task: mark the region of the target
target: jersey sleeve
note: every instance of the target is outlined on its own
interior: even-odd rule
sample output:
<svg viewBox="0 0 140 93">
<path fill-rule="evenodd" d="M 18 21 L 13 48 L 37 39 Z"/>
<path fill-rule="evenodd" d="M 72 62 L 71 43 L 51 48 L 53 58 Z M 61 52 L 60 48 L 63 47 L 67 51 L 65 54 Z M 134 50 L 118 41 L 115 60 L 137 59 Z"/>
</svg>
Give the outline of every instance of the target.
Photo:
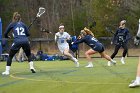
<svg viewBox="0 0 140 93">
<path fill-rule="evenodd" d="M 66 36 L 67 40 L 70 40 L 71 38 L 70 34 L 66 33 Z"/>
<path fill-rule="evenodd" d="M 57 42 L 59 35 L 59 33 L 56 33 L 55 36 L 55 42 Z"/>
<path fill-rule="evenodd" d="M 74 40 L 74 44 L 84 43 L 83 42 L 85 41 L 85 37 L 84 37 L 80 39 L 77 39 L 75 42 Z"/>
<path fill-rule="evenodd" d="M 7 38 L 8 38 L 8 34 L 11 30 L 13 27 L 14 23 L 10 23 L 7 27 L 5 32 L 4 33 L 4 37 Z"/>
<path fill-rule="evenodd" d="M 126 29 L 127 34 L 126 32 L 126 38 L 125 42 L 128 42 L 129 39 L 131 39 L 131 37 L 130 33 L 128 29 Z"/>
</svg>

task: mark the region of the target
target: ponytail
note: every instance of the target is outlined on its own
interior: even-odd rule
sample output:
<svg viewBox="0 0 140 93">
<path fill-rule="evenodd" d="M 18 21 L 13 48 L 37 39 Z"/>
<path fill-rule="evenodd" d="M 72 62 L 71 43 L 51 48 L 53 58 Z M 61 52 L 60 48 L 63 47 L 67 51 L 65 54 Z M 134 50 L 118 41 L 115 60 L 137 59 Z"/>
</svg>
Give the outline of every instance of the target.
<svg viewBox="0 0 140 93">
<path fill-rule="evenodd" d="M 21 17 L 19 13 L 18 12 L 14 12 L 13 15 L 12 22 L 16 22 L 21 21 Z"/>
<path fill-rule="evenodd" d="M 94 34 L 91 32 L 93 31 L 91 31 L 85 27 L 84 30 L 85 31 L 87 35 L 92 35 L 94 38 Z"/>
</svg>

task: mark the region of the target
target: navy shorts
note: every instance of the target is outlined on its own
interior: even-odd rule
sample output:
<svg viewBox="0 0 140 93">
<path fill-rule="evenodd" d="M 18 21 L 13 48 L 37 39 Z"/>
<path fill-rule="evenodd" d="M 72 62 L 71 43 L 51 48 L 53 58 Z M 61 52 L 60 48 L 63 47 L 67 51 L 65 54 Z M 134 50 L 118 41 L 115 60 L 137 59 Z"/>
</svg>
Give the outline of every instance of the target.
<svg viewBox="0 0 140 93">
<path fill-rule="evenodd" d="M 102 53 L 104 50 L 104 46 L 100 43 L 96 43 L 94 47 L 92 49 L 100 53 Z"/>
<path fill-rule="evenodd" d="M 14 41 L 11 47 L 11 50 L 15 50 L 18 51 L 22 46 L 23 50 L 30 50 L 30 45 L 28 41 L 16 41 L 15 43 Z"/>
</svg>

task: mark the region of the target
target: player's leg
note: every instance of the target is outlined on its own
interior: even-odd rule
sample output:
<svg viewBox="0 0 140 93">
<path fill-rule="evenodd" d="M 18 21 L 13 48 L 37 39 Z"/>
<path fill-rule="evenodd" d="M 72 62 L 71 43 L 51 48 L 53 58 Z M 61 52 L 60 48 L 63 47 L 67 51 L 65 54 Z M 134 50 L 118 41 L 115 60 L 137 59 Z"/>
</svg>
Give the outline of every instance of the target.
<svg viewBox="0 0 140 93">
<path fill-rule="evenodd" d="M 69 48 L 65 48 L 63 52 L 63 54 L 70 58 L 76 65 L 76 67 L 79 67 L 79 63 L 77 59 L 71 54 L 70 55 Z"/>
<path fill-rule="evenodd" d="M 92 50 L 94 49 L 89 49 L 89 50 L 85 52 L 85 55 L 88 62 L 88 65 L 85 67 L 93 67 L 91 55 L 97 53 L 97 51 Z"/>
<path fill-rule="evenodd" d="M 129 83 L 129 87 L 132 88 L 140 86 L 140 56 L 139 58 L 139 62 L 137 67 L 137 71 L 136 78 L 130 85 Z"/>
<path fill-rule="evenodd" d="M 121 46 L 120 45 L 116 45 L 115 48 L 115 49 L 112 55 L 111 56 L 112 59 L 115 57 L 118 52 L 118 50 L 119 50 Z"/>
<path fill-rule="evenodd" d="M 119 48 L 120 50 L 121 45 L 116 45 L 113 53 L 111 56 L 111 60 L 112 59 L 117 55 Z M 108 61 L 108 64 L 106 65 L 111 66 L 111 61 Z"/>
<path fill-rule="evenodd" d="M 109 55 L 107 55 L 104 51 L 100 53 L 101 56 L 106 59 L 112 64 L 115 65 L 116 64 L 116 60 L 115 62 Z"/>
<path fill-rule="evenodd" d="M 14 56 L 18 51 L 20 48 L 20 44 L 18 43 L 13 43 L 9 52 L 9 56 L 7 60 L 7 63 L 5 72 L 1 73 L 4 75 L 9 75 L 10 68 L 12 63 L 12 60 Z"/>
<path fill-rule="evenodd" d="M 123 46 L 122 46 L 124 50 L 123 51 L 122 58 L 121 59 L 121 63 L 124 64 L 125 64 L 125 63 L 124 59 L 127 54 L 128 50 L 127 44 L 123 44 Z"/>
<path fill-rule="evenodd" d="M 31 52 L 29 43 L 25 43 L 25 45 L 24 43 L 22 47 L 28 59 L 30 70 L 33 72 L 31 73 L 36 73 L 34 68 L 32 59 L 31 58 Z"/>
<path fill-rule="evenodd" d="M 14 50 L 10 49 L 9 56 L 7 60 L 7 63 L 5 72 L 1 73 L 4 75 L 9 75 L 10 73 L 10 69 L 12 62 L 12 60 L 14 56 L 17 52 L 19 50 Z"/>
</svg>

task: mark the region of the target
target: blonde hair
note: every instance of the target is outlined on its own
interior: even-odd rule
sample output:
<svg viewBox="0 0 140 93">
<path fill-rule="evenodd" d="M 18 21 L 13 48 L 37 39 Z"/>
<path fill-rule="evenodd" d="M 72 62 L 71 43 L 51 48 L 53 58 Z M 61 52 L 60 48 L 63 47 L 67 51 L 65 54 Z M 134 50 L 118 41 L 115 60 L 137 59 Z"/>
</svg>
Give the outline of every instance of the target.
<svg viewBox="0 0 140 93">
<path fill-rule="evenodd" d="M 13 15 L 12 22 L 16 22 L 21 21 L 21 17 L 19 13 L 18 12 L 14 12 Z"/>
<path fill-rule="evenodd" d="M 86 33 L 88 35 L 92 35 L 94 38 L 94 33 L 93 35 L 92 31 L 85 27 L 82 31 L 83 33 L 83 30 L 85 34 Z"/>
</svg>

